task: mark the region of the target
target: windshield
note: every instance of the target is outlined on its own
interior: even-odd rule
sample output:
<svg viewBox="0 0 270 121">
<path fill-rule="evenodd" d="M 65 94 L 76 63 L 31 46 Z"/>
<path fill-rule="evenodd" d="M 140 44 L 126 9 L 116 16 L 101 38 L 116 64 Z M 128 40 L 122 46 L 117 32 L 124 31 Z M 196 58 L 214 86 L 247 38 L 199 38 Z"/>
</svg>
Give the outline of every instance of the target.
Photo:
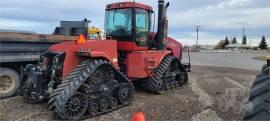
<svg viewBox="0 0 270 121">
<path fill-rule="evenodd" d="M 105 24 L 106 35 L 117 36 L 130 36 L 132 35 L 132 31 L 131 18 L 132 13 L 131 9 L 117 9 L 115 10 L 110 10 L 106 12 L 106 20 Z"/>
</svg>

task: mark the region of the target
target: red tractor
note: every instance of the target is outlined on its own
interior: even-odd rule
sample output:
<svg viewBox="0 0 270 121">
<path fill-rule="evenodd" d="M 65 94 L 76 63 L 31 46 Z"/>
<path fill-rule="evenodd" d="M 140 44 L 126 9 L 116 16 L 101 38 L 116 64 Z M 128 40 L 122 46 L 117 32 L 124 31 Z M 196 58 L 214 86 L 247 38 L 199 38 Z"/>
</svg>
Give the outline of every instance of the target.
<svg viewBox="0 0 270 121">
<path fill-rule="evenodd" d="M 132 82 L 139 84 L 146 90 L 159 94 L 168 91 L 177 89 L 187 83 L 188 78 L 187 71 L 190 67 L 190 64 L 181 64 L 182 52 L 182 44 L 167 36 L 168 25 L 167 14 L 166 14 L 169 3 L 164 4 L 164 0 L 159 0 L 158 23 L 158 28 L 157 33 L 150 33 L 151 23 L 151 17 L 153 13 L 152 7 L 143 4 L 132 2 L 123 2 L 110 4 L 106 6 L 106 15 L 105 24 L 106 40 L 86 40 L 84 36 L 80 36 L 77 40 L 69 41 L 51 46 L 47 52 L 41 54 L 39 65 L 27 65 L 25 69 L 25 82 L 23 88 L 23 96 L 26 102 L 31 103 L 37 103 L 47 100 L 51 110 L 52 108 L 60 118 L 70 120 L 76 120 L 103 114 L 108 112 L 130 104 L 135 92 L 134 87 Z"/>
</svg>

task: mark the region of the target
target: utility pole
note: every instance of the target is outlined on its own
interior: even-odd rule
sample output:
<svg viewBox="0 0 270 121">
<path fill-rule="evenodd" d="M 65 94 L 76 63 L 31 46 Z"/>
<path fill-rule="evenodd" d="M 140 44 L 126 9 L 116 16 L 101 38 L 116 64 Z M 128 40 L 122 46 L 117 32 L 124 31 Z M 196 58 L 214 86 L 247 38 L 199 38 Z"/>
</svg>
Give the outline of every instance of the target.
<svg viewBox="0 0 270 121">
<path fill-rule="evenodd" d="M 198 41 L 199 37 L 198 39 L 199 31 L 200 26 L 195 26 L 196 28 L 197 37 L 196 38 L 196 48 L 198 48 Z"/>
<path fill-rule="evenodd" d="M 245 27 L 243 27 L 242 32 L 242 37 L 246 36 L 245 35 Z"/>
<path fill-rule="evenodd" d="M 245 34 L 245 27 L 243 27 L 242 30 L 242 41 L 240 51 L 241 49 L 241 53 L 242 55 L 243 47 L 243 42 Z"/>
<path fill-rule="evenodd" d="M 245 33 L 245 27 L 243 27 L 242 30 L 242 42 L 245 36 L 246 36 Z M 242 43 L 243 45 L 243 42 Z"/>
</svg>

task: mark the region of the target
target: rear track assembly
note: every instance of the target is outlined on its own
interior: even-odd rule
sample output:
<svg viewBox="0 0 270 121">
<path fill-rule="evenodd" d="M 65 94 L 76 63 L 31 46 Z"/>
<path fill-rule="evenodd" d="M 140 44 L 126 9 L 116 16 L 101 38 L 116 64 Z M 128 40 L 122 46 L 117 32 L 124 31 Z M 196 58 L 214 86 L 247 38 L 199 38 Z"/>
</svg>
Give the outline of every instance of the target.
<svg viewBox="0 0 270 121">
<path fill-rule="evenodd" d="M 166 56 L 161 63 L 154 71 L 154 76 L 153 76 L 146 80 L 144 80 L 142 84 L 143 88 L 149 91 L 159 94 L 169 91 L 177 89 L 183 85 L 187 83 L 188 77 L 187 73 L 184 68 L 181 64 L 178 59 L 172 56 Z"/>
</svg>

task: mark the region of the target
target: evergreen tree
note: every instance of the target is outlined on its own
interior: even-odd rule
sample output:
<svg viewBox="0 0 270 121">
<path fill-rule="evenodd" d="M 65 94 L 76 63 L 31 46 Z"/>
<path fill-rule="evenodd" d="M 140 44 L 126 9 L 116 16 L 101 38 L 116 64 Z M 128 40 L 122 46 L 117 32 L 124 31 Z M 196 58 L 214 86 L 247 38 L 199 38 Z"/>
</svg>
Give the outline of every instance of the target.
<svg viewBox="0 0 270 121">
<path fill-rule="evenodd" d="M 232 41 L 232 44 L 237 44 L 237 40 L 235 36 Z"/>
<path fill-rule="evenodd" d="M 230 44 L 228 37 L 226 36 L 225 40 L 224 41 L 225 46 Z"/>
<path fill-rule="evenodd" d="M 243 46 L 244 45 L 248 44 L 247 43 L 247 38 L 245 34 L 242 41 Z"/>
<path fill-rule="evenodd" d="M 265 36 L 262 36 L 262 39 L 259 45 L 259 48 L 262 49 L 267 49 L 268 47 Z"/>
</svg>

